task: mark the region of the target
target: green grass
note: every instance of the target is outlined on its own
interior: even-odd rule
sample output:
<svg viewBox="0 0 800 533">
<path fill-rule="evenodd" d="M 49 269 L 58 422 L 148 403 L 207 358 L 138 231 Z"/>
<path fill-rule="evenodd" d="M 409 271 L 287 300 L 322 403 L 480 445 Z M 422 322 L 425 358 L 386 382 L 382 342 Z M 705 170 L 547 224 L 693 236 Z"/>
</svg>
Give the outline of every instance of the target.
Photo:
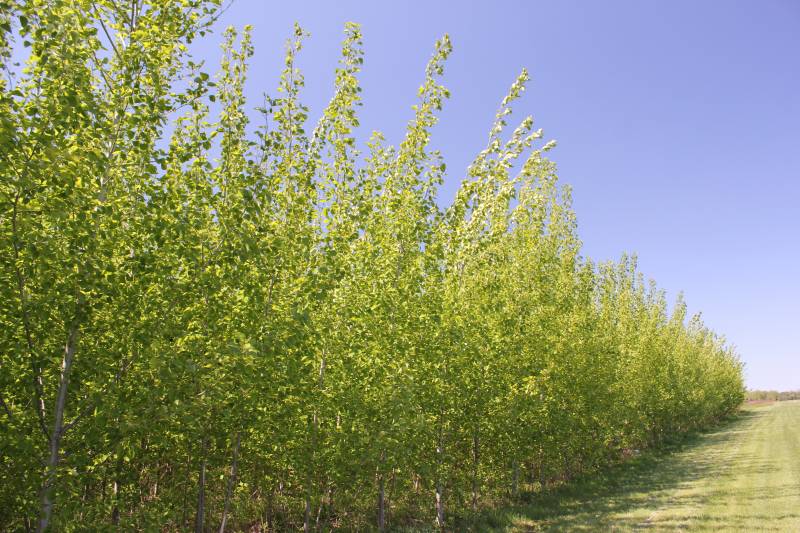
<svg viewBox="0 0 800 533">
<path fill-rule="evenodd" d="M 475 531 L 657 531 L 800 531 L 800 401 L 746 407 L 739 416 L 710 432 L 694 436 L 664 452 L 648 453 L 605 472 L 581 479 L 548 493 L 534 495 L 523 505 L 491 511 L 482 515 L 468 529 Z"/>
</svg>

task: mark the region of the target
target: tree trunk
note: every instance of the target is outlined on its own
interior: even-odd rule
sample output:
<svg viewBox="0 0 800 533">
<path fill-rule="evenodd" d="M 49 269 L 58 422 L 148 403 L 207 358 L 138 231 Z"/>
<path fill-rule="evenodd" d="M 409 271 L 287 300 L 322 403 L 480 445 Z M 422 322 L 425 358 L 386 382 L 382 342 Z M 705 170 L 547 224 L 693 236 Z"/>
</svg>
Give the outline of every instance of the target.
<svg viewBox="0 0 800 533">
<path fill-rule="evenodd" d="M 33 381 L 34 399 L 33 403 L 41 430 L 48 440 L 52 438 L 47 429 L 44 396 L 44 388 L 41 365 L 35 352 L 27 303 L 26 281 L 20 268 L 21 260 L 20 255 L 21 247 L 18 237 L 18 227 L 17 223 L 20 194 L 18 193 L 14 200 L 11 221 L 16 275 L 22 322 L 24 328 Z M 6 406 L 6 411 L 10 412 Z"/>
<path fill-rule="evenodd" d="M 54 487 L 56 482 L 61 440 L 64 429 L 64 415 L 70 374 L 76 349 L 78 334 L 78 324 L 74 321 L 70 326 L 64 352 L 54 415 L 53 430 L 49 439 L 49 455 L 47 460 L 45 478 L 41 490 L 41 511 L 38 532 L 42 533 L 48 529 L 52 515 Z"/>
<path fill-rule="evenodd" d="M 377 507 L 377 523 L 378 531 L 382 533 L 385 531 L 385 504 L 384 475 L 381 469 L 382 469 L 385 458 L 385 451 L 382 451 L 380 465 L 378 475 L 378 484 Z"/>
<path fill-rule="evenodd" d="M 195 533 L 204 533 L 205 499 L 205 488 L 206 466 L 207 437 L 204 437 L 202 443 L 202 456 L 198 482 L 198 499 L 195 523 Z"/>
<path fill-rule="evenodd" d="M 310 524 L 311 506 L 310 489 L 306 491 L 305 501 L 304 520 L 304 533 L 310 533 Z"/>
<path fill-rule="evenodd" d="M 478 477 L 479 455 L 479 434 L 477 428 L 473 434 L 473 448 L 472 452 L 473 457 L 472 486 L 472 498 L 471 507 L 473 512 L 477 512 L 478 494 Z"/>
<path fill-rule="evenodd" d="M 223 513 L 222 520 L 219 531 L 219 533 L 224 533 L 226 525 L 230 502 L 233 490 L 235 486 L 237 475 L 238 456 L 240 447 L 241 437 L 241 433 L 237 431 L 235 446 L 233 452 L 233 457 L 231 474 L 228 480 L 226 491 Z"/>
<path fill-rule="evenodd" d="M 442 484 L 440 479 L 437 479 L 436 486 L 436 510 L 437 518 L 436 522 L 438 527 L 444 530 L 444 508 L 442 488 Z"/>
<path fill-rule="evenodd" d="M 335 512 L 334 503 L 334 488 L 332 483 L 329 483 L 328 488 L 328 517 L 334 516 Z"/>
<path fill-rule="evenodd" d="M 274 491 L 271 486 L 269 493 L 267 504 L 266 520 L 267 530 L 269 532 L 274 532 L 274 505 L 273 501 L 274 497 Z"/>
<path fill-rule="evenodd" d="M 112 525 L 117 526 L 119 525 L 120 512 L 119 507 L 119 501 L 120 497 L 119 494 L 121 470 L 123 465 L 122 456 L 118 450 L 117 453 L 117 457 L 115 474 L 113 482 L 113 490 L 112 494 L 113 498 L 113 504 L 111 520 Z"/>
<path fill-rule="evenodd" d="M 118 501 L 119 495 L 119 483 L 116 478 L 113 483 L 113 494 L 114 502 L 112 510 L 111 521 L 112 525 L 117 526 L 119 525 L 119 520 L 120 514 Z"/>
<path fill-rule="evenodd" d="M 313 482 L 311 469 L 315 466 L 315 459 L 319 427 L 319 414 L 316 405 L 313 411 L 311 433 L 311 442 L 310 463 L 307 468 L 306 481 L 307 486 L 306 489 L 304 518 L 304 533 L 309 533 L 311 529 L 310 523 L 312 508 L 312 486 Z M 326 367 L 326 354 L 324 349 L 321 357 L 318 375 L 318 385 L 320 392 L 324 385 L 324 378 Z"/>
<path fill-rule="evenodd" d="M 186 474 L 184 484 L 183 496 L 182 515 L 181 524 L 183 528 L 188 528 L 188 498 L 191 473 L 191 460 L 190 456 L 187 456 L 186 467 Z"/>
<path fill-rule="evenodd" d="M 319 531 L 320 522 L 321 520 L 322 512 L 324 505 L 324 498 L 320 495 L 319 503 L 317 507 L 317 510 L 315 522 L 315 531 Z"/>
<path fill-rule="evenodd" d="M 514 498 L 518 497 L 519 491 L 519 463 L 515 458 L 512 463 L 512 486 L 511 493 Z"/>
<path fill-rule="evenodd" d="M 444 531 L 445 523 L 442 476 L 443 450 L 443 431 L 440 419 L 439 426 L 437 448 L 436 447 L 438 468 L 435 491 L 436 503 L 436 522 L 438 527 Z"/>
</svg>

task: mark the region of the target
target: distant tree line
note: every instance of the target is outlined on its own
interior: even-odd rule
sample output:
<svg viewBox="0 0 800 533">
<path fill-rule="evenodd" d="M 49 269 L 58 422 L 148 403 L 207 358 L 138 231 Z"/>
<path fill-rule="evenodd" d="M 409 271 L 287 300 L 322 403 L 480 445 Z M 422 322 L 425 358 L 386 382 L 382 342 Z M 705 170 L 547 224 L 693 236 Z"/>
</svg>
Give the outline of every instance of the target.
<svg viewBox="0 0 800 533">
<path fill-rule="evenodd" d="M 762 390 L 748 390 L 745 396 L 747 401 L 781 401 L 796 400 L 800 399 L 800 390 L 790 391 Z"/>
</svg>

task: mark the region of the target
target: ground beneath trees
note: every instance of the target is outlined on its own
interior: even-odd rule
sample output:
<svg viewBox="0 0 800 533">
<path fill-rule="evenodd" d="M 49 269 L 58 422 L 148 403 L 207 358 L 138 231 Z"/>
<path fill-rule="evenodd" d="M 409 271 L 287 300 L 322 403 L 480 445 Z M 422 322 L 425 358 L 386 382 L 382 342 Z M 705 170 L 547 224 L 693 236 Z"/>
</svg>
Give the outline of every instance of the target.
<svg viewBox="0 0 800 533">
<path fill-rule="evenodd" d="M 665 531 L 800 531 L 800 401 L 746 406 L 741 415 L 713 431 L 694 437 L 668 453 L 645 456 L 615 468 L 602 475 L 580 480 L 552 493 L 536 496 L 526 505 L 495 511 L 481 517 L 480 523 L 469 529 L 484 531 L 631 531 L 642 530 Z"/>
</svg>

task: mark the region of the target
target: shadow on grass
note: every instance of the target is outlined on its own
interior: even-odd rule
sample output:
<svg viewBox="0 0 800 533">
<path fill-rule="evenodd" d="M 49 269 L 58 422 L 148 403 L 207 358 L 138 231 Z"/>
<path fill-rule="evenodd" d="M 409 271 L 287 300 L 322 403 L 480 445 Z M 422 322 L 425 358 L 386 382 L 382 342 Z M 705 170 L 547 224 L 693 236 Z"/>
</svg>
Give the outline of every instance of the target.
<svg viewBox="0 0 800 533">
<path fill-rule="evenodd" d="M 455 525 L 457 531 L 610 531 L 650 528 L 649 519 L 641 514 L 668 504 L 678 508 L 698 508 L 718 497 L 730 495 L 731 491 L 707 491 L 676 496 L 676 489 L 687 487 L 697 480 L 728 475 L 734 470 L 737 474 L 773 472 L 777 467 L 761 458 L 738 453 L 733 446 L 727 446 L 766 413 L 747 410 L 706 432 L 689 435 L 680 441 L 657 450 L 647 451 L 640 456 L 602 471 L 586 475 L 556 489 L 529 495 L 519 504 L 482 513 L 470 520 Z M 657 523 L 658 530 L 684 530 L 689 522 L 707 529 L 739 530 L 758 516 L 738 516 L 735 512 L 723 518 L 680 516 Z M 769 500 L 775 496 L 771 490 L 750 490 L 747 495 L 748 500 Z M 798 515 L 785 517 L 796 520 Z M 769 520 L 774 524 L 776 516 Z"/>
</svg>

